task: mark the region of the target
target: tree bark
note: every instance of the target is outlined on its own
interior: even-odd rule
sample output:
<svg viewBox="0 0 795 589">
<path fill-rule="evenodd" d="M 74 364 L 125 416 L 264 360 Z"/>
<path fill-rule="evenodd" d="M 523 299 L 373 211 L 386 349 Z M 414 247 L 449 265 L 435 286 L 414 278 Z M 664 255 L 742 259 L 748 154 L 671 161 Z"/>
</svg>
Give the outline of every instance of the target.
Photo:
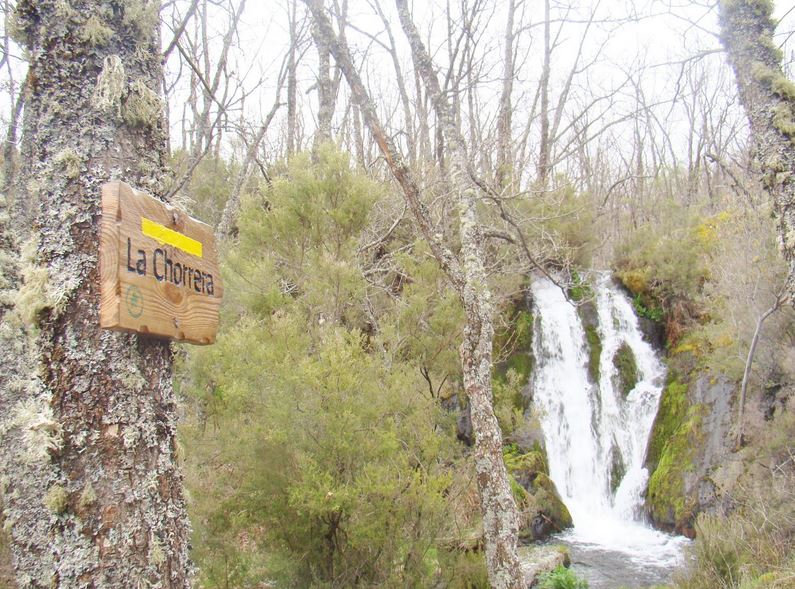
<svg viewBox="0 0 795 589">
<path fill-rule="evenodd" d="M 748 117 L 760 175 L 765 189 L 773 199 L 778 225 L 781 249 L 792 270 L 795 266 L 795 86 L 783 73 L 781 65 L 783 56 L 772 37 L 776 24 L 772 16 L 772 2 L 768 0 L 720 0 L 719 5 L 719 19 L 721 30 L 721 38 L 736 79 L 740 101 Z M 790 300 L 795 300 L 795 284 L 789 283 Z"/>
<path fill-rule="evenodd" d="M 291 3 L 288 8 L 289 22 L 290 46 L 288 50 L 287 79 L 287 129 L 286 150 L 288 159 L 297 151 L 296 139 L 297 119 L 297 69 L 298 61 L 297 57 L 298 49 L 297 4 Z"/>
<path fill-rule="evenodd" d="M 332 93 L 332 81 L 330 75 L 330 53 L 328 45 L 328 40 L 313 27 L 312 34 L 318 55 L 318 72 L 317 81 L 318 103 L 317 127 L 314 144 L 316 149 L 319 144 L 331 140 L 331 125 L 334 112 L 334 103 Z"/>
<path fill-rule="evenodd" d="M 410 43 L 415 66 L 432 99 L 448 144 L 449 164 L 449 180 L 456 193 L 461 243 L 460 260 L 435 236 L 420 198 L 418 184 L 391 140 L 384 132 L 372 102 L 353 64 L 348 47 L 337 40 L 324 12 L 322 0 L 304 0 L 310 8 L 318 34 L 326 36 L 326 42 L 349 84 L 353 98 L 362 110 L 365 121 L 402 189 L 423 236 L 428 240 L 432 251 L 461 298 L 465 309 L 467 321 L 460 351 L 466 391 L 471 403 L 475 443 L 476 473 L 483 515 L 487 565 L 491 586 L 498 589 L 518 589 L 528 586 L 517 552 L 518 517 L 502 456 L 502 437 L 492 406 L 491 380 L 493 327 L 491 298 L 483 262 L 482 237 L 476 215 L 476 188 L 469 175 L 466 146 L 456 126 L 452 111 L 441 90 L 429 56 L 412 23 L 405 0 L 396 0 L 401 23 Z"/>
<path fill-rule="evenodd" d="M 549 101 L 549 84 L 551 72 L 551 54 L 552 50 L 550 38 L 550 0 L 544 0 L 544 52 L 541 78 L 539 84 L 541 107 L 541 122 L 537 181 L 540 189 L 547 190 L 550 164 L 550 124 Z"/>
<path fill-rule="evenodd" d="M 503 79 L 498 119 L 497 134 L 496 185 L 500 188 L 505 188 L 509 181 L 513 181 L 512 128 L 512 102 L 513 82 L 515 73 L 514 58 L 514 36 L 515 0 L 509 0 L 504 41 L 504 60 Z"/>
<path fill-rule="evenodd" d="M 162 194 L 167 154 L 163 102 L 158 93 L 162 80 L 159 28 L 159 3 L 110 0 L 19 0 L 15 16 L 30 58 L 30 85 L 23 135 L 27 155 L 23 170 L 29 199 L 36 199 L 40 211 L 35 226 L 36 241 L 29 245 L 19 268 L 23 281 L 0 327 L 0 413 L 5 417 L 0 427 L 0 465 L 4 481 L 4 515 L 11 528 L 13 560 L 19 586 L 38 588 L 116 587 L 190 587 L 191 566 L 188 556 L 189 531 L 176 448 L 176 402 L 171 383 L 172 353 L 167 341 L 99 330 L 98 228 L 100 220 L 100 185 L 111 179 L 124 180 L 156 195 Z"/>
</svg>

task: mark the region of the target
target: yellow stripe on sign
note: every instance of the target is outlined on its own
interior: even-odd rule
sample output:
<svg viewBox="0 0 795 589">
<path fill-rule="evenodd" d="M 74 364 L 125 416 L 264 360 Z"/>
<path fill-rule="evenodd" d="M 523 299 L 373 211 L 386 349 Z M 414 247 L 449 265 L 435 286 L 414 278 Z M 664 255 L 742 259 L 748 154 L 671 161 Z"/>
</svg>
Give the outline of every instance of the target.
<svg viewBox="0 0 795 589">
<path fill-rule="evenodd" d="M 197 257 L 202 258 L 203 254 L 203 246 L 201 242 L 188 237 L 183 234 L 168 228 L 163 225 L 142 217 L 141 220 L 141 230 L 144 235 L 154 239 L 161 243 L 170 245 L 182 250 L 187 253 Z"/>
</svg>

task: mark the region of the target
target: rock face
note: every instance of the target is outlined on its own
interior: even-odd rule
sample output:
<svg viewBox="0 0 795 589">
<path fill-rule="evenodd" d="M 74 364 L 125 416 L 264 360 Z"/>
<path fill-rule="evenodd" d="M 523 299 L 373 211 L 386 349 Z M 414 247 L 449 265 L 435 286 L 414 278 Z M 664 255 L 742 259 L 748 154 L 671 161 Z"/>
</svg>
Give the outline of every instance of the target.
<svg viewBox="0 0 795 589">
<path fill-rule="evenodd" d="M 572 526 L 572 517 L 561 499 L 553 482 L 549 477 L 545 457 L 541 448 L 522 454 L 507 454 L 506 464 L 515 484 L 514 493 L 517 497 L 520 510 L 520 539 L 528 541 L 539 541 Z"/>
<path fill-rule="evenodd" d="M 702 512 L 713 513 L 722 510 L 716 491 L 715 475 L 729 460 L 731 452 L 731 401 L 734 395 L 735 385 L 725 379 L 702 375 L 689 382 L 680 379 L 675 375 L 669 375 L 669 381 L 663 394 L 650 441 L 646 465 L 650 473 L 646 502 L 647 512 L 654 524 L 661 529 L 678 532 L 691 537 L 695 535 L 694 526 L 696 515 Z"/>
</svg>

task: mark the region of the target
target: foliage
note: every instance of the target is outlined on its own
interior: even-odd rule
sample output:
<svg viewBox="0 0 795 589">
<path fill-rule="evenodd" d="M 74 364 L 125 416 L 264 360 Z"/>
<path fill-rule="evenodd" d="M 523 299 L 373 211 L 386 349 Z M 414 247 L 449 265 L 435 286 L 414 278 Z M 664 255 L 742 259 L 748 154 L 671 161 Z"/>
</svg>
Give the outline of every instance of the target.
<svg viewBox="0 0 795 589">
<path fill-rule="evenodd" d="M 598 230 L 595 204 L 591 195 L 578 191 L 573 182 L 564 176 L 557 176 L 555 188 L 544 192 L 543 197 L 537 195 L 516 200 L 516 210 L 511 212 L 514 218 L 523 228 L 527 242 L 532 243 L 537 250 L 534 254 L 537 260 L 549 259 L 551 266 L 589 268 L 597 240 Z"/>
<path fill-rule="evenodd" d="M 588 589 L 588 582 L 576 576 L 574 572 L 567 568 L 561 565 L 556 568 L 552 571 L 542 576 L 540 579 L 539 589 Z"/>
<path fill-rule="evenodd" d="M 663 321 L 664 317 L 664 312 L 661 306 L 653 302 L 648 302 L 649 299 L 646 299 L 639 293 L 632 296 L 632 302 L 634 310 L 637 315 L 658 323 Z M 644 300 L 648 301 L 644 304 Z"/>
<path fill-rule="evenodd" d="M 672 204 L 666 210 L 667 214 L 657 223 L 642 226 L 630 234 L 617 249 L 615 262 L 618 277 L 633 294 L 640 297 L 646 308 L 653 306 L 647 302 L 652 301 L 667 309 L 675 299 L 695 299 L 709 274 L 707 255 L 712 244 L 700 231 L 701 219 L 696 211 Z"/>
<path fill-rule="evenodd" d="M 418 262 L 404 261 L 415 281 L 403 288 L 405 304 L 385 308 L 378 333 L 367 332 L 366 284 L 359 266 L 358 243 L 371 207 L 384 194 L 381 186 L 350 171 L 346 157 L 324 147 L 316 161 L 297 155 L 264 195 L 248 195 L 242 200 L 239 243 L 225 259 L 226 291 L 223 328 L 215 346 L 193 351 L 187 360 L 184 390 L 192 399 L 193 413 L 183 433 L 191 452 L 187 466 L 195 534 L 195 554 L 205 587 L 252 587 L 269 580 L 285 587 L 426 586 L 440 574 L 451 581 L 466 581 L 460 572 L 439 569 L 461 561 L 440 543 L 440 538 L 456 534 L 448 522 L 451 502 L 445 499 L 459 467 L 451 420 L 429 389 L 420 369 L 424 362 L 438 372 L 459 316 L 458 305 L 422 278 L 436 275 Z M 413 337 L 416 322 L 434 323 L 440 332 L 423 331 L 424 341 Z"/>
<path fill-rule="evenodd" d="M 760 213 L 738 212 L 732 214 L 729 222 L 717 224 L 714 234 L 715 246 L 712 255 L 713 260 L 710 280 L 705 284 L 700 304 L 708 311 L 706 319 L 692 335 L 691 341 L 698 344 L 703 365 L 712 372 L 724 374 L 738 381 L 742 376 L 748 350 L 758 319 L 774 302 L 785 281 L 788 269 L 778 253 L 772 216 Z M 790 309 L 782 309 L 766 321 L 755 357 L 756 382 L 764 380 L 771 371 L 781 370 L 787 373 L 790 362 L 780 354 L 785 348 L 779 342 L 789 338 L 793 317 Z"/>
<path fill-rule="evenodd" d="M 508 435 L 524 420 L 524 413 L 527 408 L 524 390 L 529 381 L 533 365 L 533 359 L 531 354 L 534 316 L 525 308 L 524 300 L 517 301 L 511 301 L 503 315 L 504 328 L 497 330 L 494 341 L 494 353 L 495 363 L 492 384 L 494 400 L 494 408 L 503 434 Z"/>
<path fill-rule="evenodd" d="M 196 165 L 184 190 L 178 193 L 188 201 L 184 203 L 191 214 L 198 219 L 214 227 L 220 219 L 227 199 L 232 191 L 233 179 L 237 171 L 237 166 L 223 159 L 207 155 Z M 176 151 L 172 156 L 171 166 L 179 173 L 184 172 L 191 163 L 189 154 L 182 151 Z"/>
<path fill-rule="evenodd" d="M 594 294 L 593 289 L 588 281 L 584 279 L 580 273 L 575 270 L 571 272 L 571 283 L 567 290 L 568 290 L 568 295 L 573 302 L 578 303 L 593 298 Z"/>
</svg>

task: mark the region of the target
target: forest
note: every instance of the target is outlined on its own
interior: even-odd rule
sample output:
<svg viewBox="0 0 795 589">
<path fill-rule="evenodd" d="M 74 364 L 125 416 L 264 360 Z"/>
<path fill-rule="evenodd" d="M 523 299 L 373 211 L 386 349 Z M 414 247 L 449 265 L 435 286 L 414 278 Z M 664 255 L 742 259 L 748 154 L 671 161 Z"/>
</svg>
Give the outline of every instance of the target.
<svg viewBox="0 0 795 589">
<path fill-rule="evenodd" d="M 0 589 L 168 588 L 695 589 L 793 589 L 795 577 L 795 5 L 769 0 L 120 0 L 1 0 L 0 111 Z M 107 300 L 125 300 L 130 314 L 130 290 L 105 290 L 110 263 L 179 301 L 216 301 L 201 339 L 190 340 L 175 314 L 165 331 L 104 323 Z M 157 222 L 149 242 L 119 241 L 118 260 L 105 252 L 107 228 L 124 221 L 107 212 L 109 182 L 166 203 L 175 228 L 190 215 L 210 238 L 180 254 Z"/>
</svg>

